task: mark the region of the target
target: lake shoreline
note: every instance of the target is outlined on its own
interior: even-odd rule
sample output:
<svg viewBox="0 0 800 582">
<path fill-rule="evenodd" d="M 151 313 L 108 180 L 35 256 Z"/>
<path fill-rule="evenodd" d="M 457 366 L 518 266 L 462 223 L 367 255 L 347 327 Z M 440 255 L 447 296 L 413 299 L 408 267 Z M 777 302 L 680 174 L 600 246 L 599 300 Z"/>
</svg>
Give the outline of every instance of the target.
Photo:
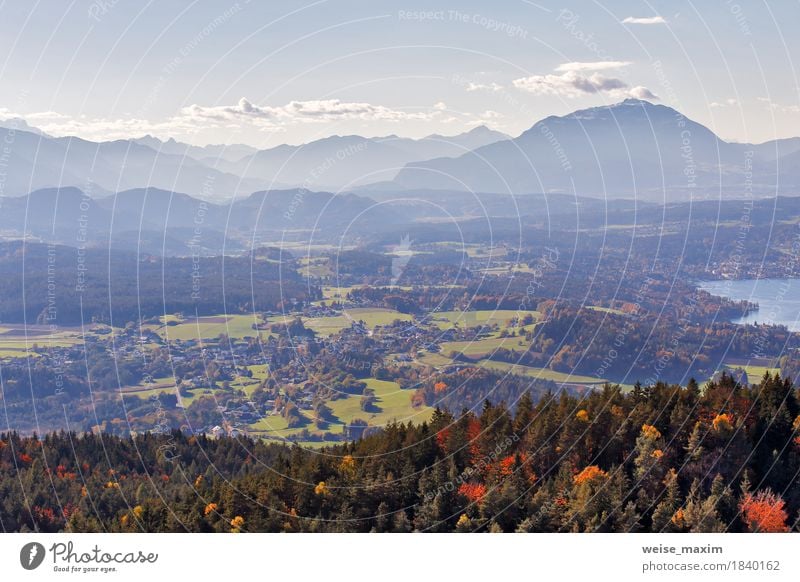
<svg viewBox="0 0 800 582">
<path fill-rule="evenodd" d="M 736 301 L 746 301 L 756 305 L 756 309 L 747 311 L 743 316 L 731 319 L 731 323 L 740 324 L 757 324 L 782 325 L 794 332 L 800 331 L 800 278 L 766 279 L 735 279 L 707 280 L 695 282 L 696 287 L 717 296 L 723 297 Z"/>
</svg>

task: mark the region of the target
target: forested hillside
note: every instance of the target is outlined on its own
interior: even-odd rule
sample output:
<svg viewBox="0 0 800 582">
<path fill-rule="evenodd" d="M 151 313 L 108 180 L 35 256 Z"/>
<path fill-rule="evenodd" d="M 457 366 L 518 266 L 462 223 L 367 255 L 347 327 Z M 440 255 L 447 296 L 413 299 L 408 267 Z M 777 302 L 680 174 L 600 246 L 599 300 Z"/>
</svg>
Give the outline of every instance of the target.
<svg viewBox="0 0 800 582">
<path fill-rule="evenodd" d="M 4 531 L 98 531 L 297 532 L 486 531 L 497 532 L 797 531 L 800 505 L 800 405 L 797 391 L 788 379 L 766 375 L 760 384 L 745 388 L 727 376 L 702 388 L 691 381 L 687 387 L 661 384 L 625 392 L 611 385 L 582 397 L 547 394 L 536 403 L 525 394 L 510 413 L 506 405 L 485 404 L 481 413 L 453 416 L 437 409 L 430 423 L 415 425 L 393 424 L 354 443 L 316 450 L 270 444 L 241 437 L 215 439 L 165 431 L 128 438 L 96 434 L 52 434 L 40 438 L 3 434 L 0 440 L 0 521 Z"/>
</svg>

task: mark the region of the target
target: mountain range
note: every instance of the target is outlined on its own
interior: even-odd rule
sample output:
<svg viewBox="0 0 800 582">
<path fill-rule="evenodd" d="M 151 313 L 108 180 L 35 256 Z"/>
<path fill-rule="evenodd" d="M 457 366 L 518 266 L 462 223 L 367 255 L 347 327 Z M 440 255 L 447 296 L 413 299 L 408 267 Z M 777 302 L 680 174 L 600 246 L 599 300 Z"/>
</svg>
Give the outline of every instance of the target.
<svg viewBox="0 0 800 582">
<path fill-rule="evenodd" d="M 800 192 L 800 137 L 755 144 L 728 142 L 671 107 L 629 98 L 620 103 L 545 118 L 514 138 L 482 126 L 456 136 L 431 135 L 420 139 L 397 137 L 332 136 L 301 145 L 283 145 L 261 150 L 245 145 L 211 145 L 202 147 L 146 136 L 137 139 L 95 142 L 73 137 L 54 138 L 16 119 L 0 124 L 0 142 L 6 146 L 0 154 L 0 196 L 19 196 L 42 189 L 76 187 L 94 199 L 138 188 L 186 193 L 206 201 L 223 202 L 248 198 L 253 192 L 300 189 L 315 191 L 397 194 L 445 191 L 515 194 L 562 194 L 601 198 L 632 198 L 661 203 L 687 200 L 795 195 Z"/>
<path fill-rule="evenodd" d="M 28 126 L 21 121 L 10 120 L 0 126 L 0 169 L 4 173 L 0 185 L 0 196 L 21 196 L 40 189 L 75 187 L 93 197 L 102 197 L 117 192 L 138 188 L 152 188 L 188 193 L 208 201 L 224 201 L 248 196 L 255 191 L 282 189 L 299 186 L 315 190 L 340 190 L 361 182 L 390 179 L 409 162 L 461 154 L 476 148 L 509 137 L 482 126 L 453 137 L 433 135 L 417 140 L 396 137 L 365 138 L 358 136 L 330 137 L 299 146 L 282 145 L 261 151 L 246 145 L 214 145 L 199 147 L 171 140 L 163 141 L 151 136 L 128 140 L 94 142 L 75 137 L 55 138 Z"/>
</svg>

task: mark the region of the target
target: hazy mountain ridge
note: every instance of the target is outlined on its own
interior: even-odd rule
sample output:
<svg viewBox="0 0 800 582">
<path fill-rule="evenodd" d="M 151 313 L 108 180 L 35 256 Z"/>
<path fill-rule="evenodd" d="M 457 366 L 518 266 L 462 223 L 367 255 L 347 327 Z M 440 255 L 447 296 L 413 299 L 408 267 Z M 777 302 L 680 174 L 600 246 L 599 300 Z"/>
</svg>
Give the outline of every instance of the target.
<svg viewBox="0 0 800 582">
<path fill-rule="evenodd" d="M 795 195 L 800 191 L 800 137 L 753 144 L 726 142 L 707 128 L 669 107 L 629 98 L 623 102 L 545 118 L 514 139 L 483 126 L 456 136 L 430 135 L 420 139 L 391 136 L 368 138 L 356 135 L 328 137 L 297 146 L 281 145 L 261 151 L 242 144 L 198 146 L 146 136 L 141 138 L 97 143 L 73 137 L 54 138 L 10 120 L 12 128 L 0 128 L 0 139 L 11 142 L 3 161 L 6 172 L 0 195 L 6 198 L 53 187 L 75 187 L 95 198 L 138 188 L 186 193 L 211 202 L 239 201 L 255 192 L 301 189 L 312 191 L 357 191 L 369 196 L 373 193 L 429 192 L 435 190 L 522 194 L 541 193 L 603 198 L 636 198 L 657 202 L 710 198 L 729 198 Z"/>
<path fill-rule="evenodd" d="M 93 199 L 76 187 L 40 189 L 27 196 L 4 199 L 0 220 L 0 238 L 53 242 L 70 246 L 109 247 L 165 255 L 212 254 L 238 252 L 253 240 L 258 243 L 261 236 L 273 239 L 314 236 L 330 232 L 343 232 L 349 228 L 360 231 L 410 220 L 406 215 L 363 196 L 310 191 L 301 189 L 261 191 L 225 204 L 215 204 L 185 194 L 150 188 L 127 190 L 111 196 Z"/>
<path fill-rule="evenodd" d="M 756 145 L 725 142 L 706 127 L 689 119 L 675 109 L 629 98 L 622 103 L 578 111 L 562 117 L 552 116 L 542 120 L 517 138 L 484 146 L 457 158 L 431 160 L 410 164 L 399 173 L 395 181 L 398 187 L 442 189 L 460 188 L 483 192 L 560 192 L 599 197 L 638 197 L 658 201 L 717 195 L 730 196 L 794 194 L 800 189 L 800 173 L 793 157 L 800 157 L 798 140 L 781 140 Z"/>
<path fill-rule="evenodd" d="M 40 189 L 60 187 L 76 187 L 94 197 L 99 197 L 123 190 L 147 186 L 172 190 L 192 192 L 204 198 L 225 198 L 240 194 L 247 194 L 261 187 L 259 182 L 243 180 L 238 176 L 226 173 L 186 156 L 160 152 L 130 139 L 98 143 L 74 137 L 54 138 L 16 129 L 0 128 L 0 140 L 7 145 L 4 157 L 5 178 L 1 194 L 5 196 L 20 196 Z"/>
<path fill-rule="evenodd" d="M 452 137 L 434 135 L 417 140 L 393 136 L 374 138 L 355 136 L 331 136 L 299 146 L 280 145 L 263 151 L 243 144 L 194 146 L 171 139 L 164 141 L 148 135 L 137 139 L 94 142 L 76 137 L 52 137 L 28 125 L 22 120 L 10 120 L 0 127 L 0 141 L 8 146 L 3 159 L 6 172 L 0 196 L 21 196 L 40 189 L 76 187 L 96 198 L 124 190 L 147 187 L 190 193 L 205 200 L 220 201 L 250 195 L 253 191 L 282 189 L 300 186 L 317 190 L 325 189 L 338 190 L 359 182 L 371 182 L 392 179 L 407 163 L 440 156 L 457 155 L 508 136 L 483 127 Z"/>
<path fill-rule="evenodd" d="M 361 184 L 391 180 L 408 163 L 432 158 L 458 156 L 478 147 L 507 139 L 506 135 L 481 126 L 466 133 L 450 137 L 431 135 L 418 140 L 393 136 L 370 138 L 355 135 L 328 137 L 298 146 L 283 145 L 257 152 L 234 163 L 220 162 L 220 168 L 244 177 L 279 184 L 289 184 L 308 187 L 314 189 L 348 189 Z"/>
</svg>

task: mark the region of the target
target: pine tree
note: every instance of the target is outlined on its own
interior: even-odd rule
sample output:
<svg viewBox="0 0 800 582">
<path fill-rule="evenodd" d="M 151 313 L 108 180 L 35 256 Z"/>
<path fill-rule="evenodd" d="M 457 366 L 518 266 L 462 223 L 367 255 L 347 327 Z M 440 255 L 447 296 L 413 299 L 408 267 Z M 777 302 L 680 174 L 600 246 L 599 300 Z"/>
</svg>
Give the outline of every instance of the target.
<svg viewBox="0 0 800 582">
<path fill-rule="evenodd" d="M 656 532 L 674 532 L 682 530 L 680 522 L 674 519 L 678 511 L 681 507 L 681 497 L 677 474 L 674 469 L 671 468 L 665 479 L 666 490 L 661 500 L 653 512 L 651 531 Z"/>
</svg>

